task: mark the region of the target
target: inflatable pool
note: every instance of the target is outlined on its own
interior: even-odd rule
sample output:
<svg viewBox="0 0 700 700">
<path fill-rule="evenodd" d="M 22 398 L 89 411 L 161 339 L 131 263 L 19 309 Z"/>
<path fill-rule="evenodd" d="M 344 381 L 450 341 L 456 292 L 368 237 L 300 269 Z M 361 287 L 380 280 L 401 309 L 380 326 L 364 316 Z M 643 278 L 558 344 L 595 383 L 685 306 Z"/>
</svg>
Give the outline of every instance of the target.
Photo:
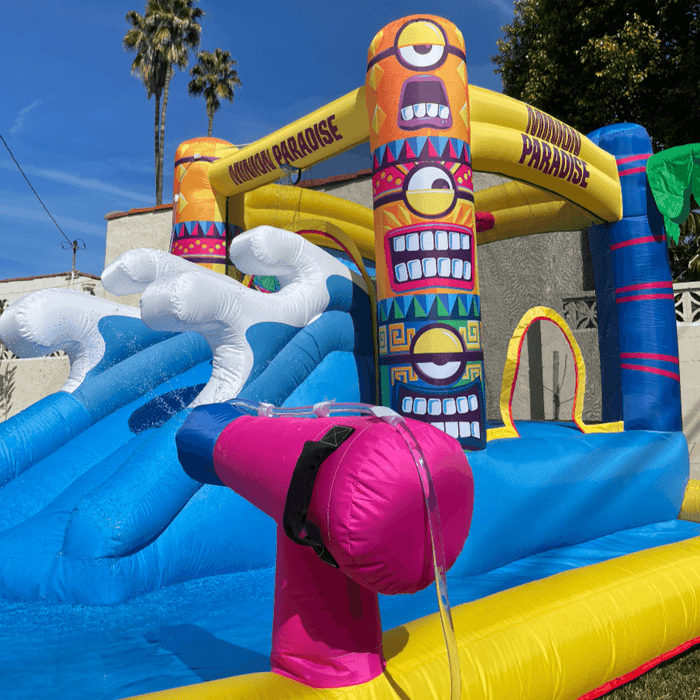
<svg viewBox="0 0 700 700">
<path fill-rule="evenodd" d="M 595 698 L 700 640 L 700 511 L 697 482 L 688 482 L 688 449 L 682 430 L 673 291 L 663 225 L 646 178 L 651 145 L 643 128 L 625 123 L 584 135 L 526 104 L 468 85 L 464 42 L 459 29 L 442 18 L 415 15 L 387 25 L 370 44 L 366 86 L 242 150 L 212 138 L 183 143 L 176 155 L 172 251 L 142 249 L 125 252 L 102 273 L 103 286 L 115 295 L 142 293 L 140 310 L 75 293 L 46 289 L 11 304 L 0 319 L 0 338 L 23 358 L 65 350 L 72 364 L 64 389 L 0 425 L 0 666 L 15 688 L 12 700 L 58 691 L 62 697 L 245 698 Z M 589 425 L 581 417 L 586 372 L 573 334 L 554 310 L 535 306 L 513 331 L 501 389 L 501 422 L 486 419 L 477 248 L 497 239 L 551 230 L 573 230 L 589 222 L 595 276 L 603 386 L 603 423 Z M 570 422 L 514 422 L 512 400 L 524 336 L 534 321 L 554 322 L 565 335 L 575 361 L 576 393 Z M 321 193 L 270 184 L 287 168 L 301 168 L 370 139 L 374 212 Z M 474 194 L 472 169 L 503 173 L 514 181 Z"/>
</svg>

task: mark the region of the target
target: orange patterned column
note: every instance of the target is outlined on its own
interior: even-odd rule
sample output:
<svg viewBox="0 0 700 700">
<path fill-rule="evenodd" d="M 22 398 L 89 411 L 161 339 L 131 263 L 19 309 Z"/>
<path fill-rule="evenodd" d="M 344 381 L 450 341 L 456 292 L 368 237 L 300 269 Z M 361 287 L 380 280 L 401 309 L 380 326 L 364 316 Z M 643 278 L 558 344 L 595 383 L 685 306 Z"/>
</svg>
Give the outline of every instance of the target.
<svg viewBox="0 0 700 700">
<path fill-rule="evenodd" d="M 212 190 L 208 177 L 209 167 L 221 157 L 239 149 L 229 143 L 215 138 L 202 137 L 184 142 L 178 147 L 175 157 L 173 211 L 173 224 L 170 253 L 212 270 L 237 277 L 235 269 L 227 260 L 228 241 L 240 231 L 243 224 L 242 209 L 237 200 L 242 199 L 243 195 L 228 198 Z"/>
<path fill-rule="evenodd" d="M 452 23 L 436 16 L 411 16 L 389 24 L 374 37 L 369 50 L 366 89 L 372 158 L 381 391 L 381 403 L 408 417 L 426 421 L 458 439 L 465 449 L 484 449 L 486 442 L 483 357 L 480 328 L 480 305 L 477 273 L 474 205 L 471 162 L 468 87 L 464 41 L 461 32 Z"/>
</svg>

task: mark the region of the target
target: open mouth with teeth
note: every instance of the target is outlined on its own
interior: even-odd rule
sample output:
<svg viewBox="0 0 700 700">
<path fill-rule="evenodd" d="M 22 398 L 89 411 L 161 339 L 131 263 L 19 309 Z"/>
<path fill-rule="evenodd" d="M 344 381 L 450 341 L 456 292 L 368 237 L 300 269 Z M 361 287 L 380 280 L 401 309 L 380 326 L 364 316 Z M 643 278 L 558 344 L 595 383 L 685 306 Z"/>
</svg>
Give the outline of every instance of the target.
<svg viewBox="0 0 700 700">
<path fill-rule="evenodd" d="M 399 104 L 398 127 L 403 130 L 415 130 L 427 127 L 439 129 L 449 129 L 453 123 L 447 95 L 443 81 L 439 77 L 428 75 L 418 75 L 408 79 L 403 83 Z"/>
<path fill-rule="evenodd" d="M 468 228 L 451 224 L 437 223 L 431 227 L 428 222 L 399 229 L 385 238 L 385 256 L 389 273 L 389 280 L 391 289 L 398 293 L 433 287 L 447 287 L 470 292 L 474 287 L 474 241 L 473 232 Z"/>
<path fill-rule="evenodd" d="M 478 380 L 448 392 L 423 388 L 414 390 L 409 385 L 398 381 L 394 386 L 395 406 L 398 413 L 405 417 L 427 422 L 464 443 L 471 438 L 470 442 L 481 440 L 484 435 L 483 415 L 480 404 Z"/>
</svg>

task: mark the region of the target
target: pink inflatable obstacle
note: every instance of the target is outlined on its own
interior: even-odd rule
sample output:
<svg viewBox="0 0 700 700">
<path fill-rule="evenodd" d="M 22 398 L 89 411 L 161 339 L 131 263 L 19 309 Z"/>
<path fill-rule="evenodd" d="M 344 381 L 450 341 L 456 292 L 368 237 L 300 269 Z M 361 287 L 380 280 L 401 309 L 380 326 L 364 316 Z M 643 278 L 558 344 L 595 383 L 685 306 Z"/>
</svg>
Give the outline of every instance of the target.
<svg viewBox="0 0 700 700">
<path fill-rule="evenodd" d="M 272 670 L 315 687 L 338 687 L 366 682 L 383 672 L 383 663 L 377 594 L 415 593 L 435 581 L 427 508 L 414 458 L 402 432 L 377 417 L 318 418 L 242 416 L 225 426 L 214 448 L 213 465 L 220 480 L 273 518 L 279 526 L 272 653 Z M 473 505 L 473 481 L 469 464 L 457 441 L 426 423 L 406 421 L 427 460 L 433 486 L 439 509 L 446 567 L 453 565 L 468 535 Z"/>
</svg>

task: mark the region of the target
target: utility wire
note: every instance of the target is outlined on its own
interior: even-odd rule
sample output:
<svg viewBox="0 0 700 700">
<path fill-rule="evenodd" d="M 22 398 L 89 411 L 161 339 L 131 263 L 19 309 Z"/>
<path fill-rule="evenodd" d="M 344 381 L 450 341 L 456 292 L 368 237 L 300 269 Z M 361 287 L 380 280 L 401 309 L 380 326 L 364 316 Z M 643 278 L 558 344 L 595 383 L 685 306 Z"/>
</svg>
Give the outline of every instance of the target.
<svg viewBox="0 0 700 700">
<path fill-rule="evenodd" d="M 0 138 L 15 164 L 31 189 L 51 220 L 55 225 L 72 248 L 73 248 L 75 242 L 71 241 L 55 220 L 43 202 L 27 177 L 9 147 L 2 135 L 0 133 Z"/>
</svg>

